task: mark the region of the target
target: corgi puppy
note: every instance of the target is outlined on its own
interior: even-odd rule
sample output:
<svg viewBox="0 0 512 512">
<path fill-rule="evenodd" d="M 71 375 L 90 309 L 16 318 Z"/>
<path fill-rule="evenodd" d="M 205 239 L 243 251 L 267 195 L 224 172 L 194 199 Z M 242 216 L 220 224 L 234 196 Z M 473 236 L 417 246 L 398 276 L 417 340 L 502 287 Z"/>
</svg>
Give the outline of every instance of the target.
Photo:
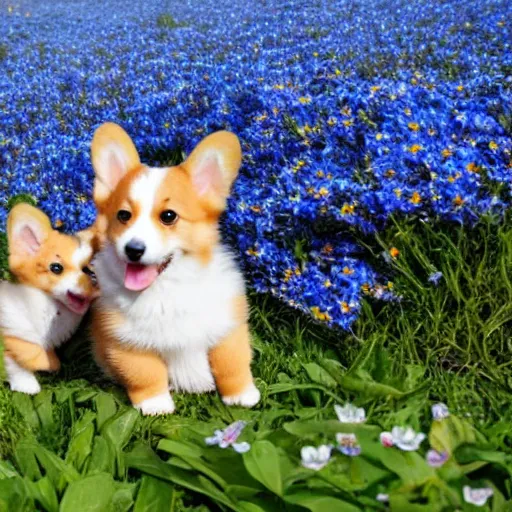
<svg viewBox="0 0 512 512">
<path fill-rule="evenodd" d="M 250 366 L 252 358 L 244 280 L 231 254 L 220 242 L 218 228 L 219 217 L 226 207 L 226 200 L 241 163 L 241 149 L 237 136 L 228 132 L 217 132 L 205 138 L 182 165 L 168 168 L 152 168 L 141 163 L 133 142 L 120 127 L 111 122 L 98 127 L 92 142 L 92 160 L 95 173 L 94 198 L 98 211 L 97 224 L 104 227 L 105 241 L 95 260 L 95 269 L 102 292 L 93 309 L 92 330 L 97 361 L 107 372 L 124 386 L 133 405 L 145 415 L 173 413 L 175 406 L 169 390 L 197 393 L 212 391 L 217 387 L 225 404 L 252 407 L 260 400 L 260 394 L 253 381 Z"/>
<path fill-rule="evenodd" d="M 66 235 L 52 229 L 49 218 L 40 210 L 27 204 L 18 204 L 10 211 L 7 221 L 7 233 L 9 256 L 9 267 L 15 282 L 0 281 L 0 331 L 4 340 L 4 360 L 7 377 L 12 390 L 35 395 L 42 389 L 34 374 L 35 371 L 59 371 L 60 363 L 54 349 L 69 339 L 78 326 L 91 301 L 98 294 L 94 275 L 89 266 L 92 255 L 92 250 L 86 233 L 81 236 Z"/>
</svg>

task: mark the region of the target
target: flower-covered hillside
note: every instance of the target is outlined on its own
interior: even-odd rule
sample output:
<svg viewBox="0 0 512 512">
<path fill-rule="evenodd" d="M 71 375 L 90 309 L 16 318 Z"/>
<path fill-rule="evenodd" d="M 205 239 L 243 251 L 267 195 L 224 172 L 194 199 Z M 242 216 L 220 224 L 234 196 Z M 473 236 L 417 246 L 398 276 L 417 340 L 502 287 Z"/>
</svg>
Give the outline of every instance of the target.
<svg viewBox="0 0 512 512">
<path fill-rule="evenodd" d="M 71 232 L 94 221 L 89 145 L 94 128 L 106 120 L 117 121 L 130 133 L 148 163 L 172 163 L 210 131 L 227 128 L 241 137 L 246 158 L 225 221 L 226 232 L 241 256 L 251 284 L 259 291 L 268 291 L 325 322 L 347 327 L 357 317 L 363 292 L 389 298 L 390 287 L 379 285 L 375 270 L 365 261 L 348 231 L 370 232 L 382 227 L 391 214 L 410 214 L 471 222 L 483 212 L 501 209 L 510 203 L 512 100 L 511 4 L 505 0 L 430 2 L 424 0 L 370 1 L 251 1 L 221 2 L 192 0 L 169 4 L 149 0 L 131 5 L 115 0 L 102 3 L 101 9 L 92 1 L 51 2 L 33 0 L 1 4 L 0 25 L 0 230 L 4 226 L 8 198 L 24 192 L 34 196 L 56 224 Z"/>
</svg>

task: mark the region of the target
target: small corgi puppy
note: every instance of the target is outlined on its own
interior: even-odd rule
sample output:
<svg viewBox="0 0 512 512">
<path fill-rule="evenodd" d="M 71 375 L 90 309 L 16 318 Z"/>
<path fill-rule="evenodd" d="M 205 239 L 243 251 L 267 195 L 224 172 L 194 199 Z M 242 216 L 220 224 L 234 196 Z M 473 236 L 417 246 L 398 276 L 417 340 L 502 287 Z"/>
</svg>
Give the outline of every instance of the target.
<svg viewBox="0 0 512 512">
<path fill-rule="evenodd" d="M 252 407 L 260 400 L 260 393 L 254 384 L 250 366 L 252 356 L 248 323 L 248 311 L 244 280 L 231 254 L 220 242 L 218 228 L 219 217 L 226 207 L 226 200 L 241 163 L 241 149 L 237 136 L 228 132 L 217 132 L 205 138 L 182 165 L 169 168 L 152 168 L 142 164 L 131 138 L 118 125 L 107 123 L 98 128 L 92 142 L 92 160 L 95 173 L 94 198 L 98 211 L 97 225 L 104 227 L 105 243 L 95 259 L 95 270 L 101 289 L 101 296 L 93 307 L 92 331 L 96 358 L 101 367 L 124 386 L 133 405 L 145 415 L 170 414 L 175 408 L 169 389 L 197 393 L 212 391 L 217 387 L 225 404 Z"/>
<path fill-rule="evenodd" d="M 7 221 L 7 233 L 9 256 L 9 268 L 15 279 L 15 283 L 0 281 L 0 330 L 4 340 L 4 360 L 7 377 L 12 390 L 30 394 L 37 394 L 42 389 L 34 374 L 35 371 L 59 371 L 60 363 L 54 349 L 69 339 L 78 326 L 91 301 L 98 293 L 93 272 L 88 268 L 93 253 L 85 232 L 83 236 L 66 235 L 52 229 L 49 218 L 40 210 L 27 204 L 18 204 L 10 211 Z"/>
</svg>

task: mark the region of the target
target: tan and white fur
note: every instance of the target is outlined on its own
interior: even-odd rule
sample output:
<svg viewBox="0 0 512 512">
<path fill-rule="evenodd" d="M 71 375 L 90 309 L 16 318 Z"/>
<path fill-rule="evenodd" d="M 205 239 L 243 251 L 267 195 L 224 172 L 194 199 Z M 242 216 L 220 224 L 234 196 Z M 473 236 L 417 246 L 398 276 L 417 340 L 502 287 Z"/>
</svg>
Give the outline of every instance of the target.
<svg viewBox="0 0 512 512">
<path fill-rule="evenodd" d="M 104 245 L 95 260 L 95 270 L 103 293 L 93 307 L 93 333 L 95 352 L 99 364 L 125 387 L 133 405 L 144 414 L 165 414 L 174 412 L 174 403 L 169 390 L 199 393 L 218 389 L 225 404 L 252 407 L 260 400 L 260 393 L 254 384 L 250 368 L 251 352 L 244 281 L 232 254 L 219 242 L 218 221 L 241 163 L 241 148 L 236 136 L 227 132 L 217 132 L 205 138 L 182 165 L 168 168 L 151 168 L 142 164 L 131 139 L 120 127 L 107 122 L 96 131 L 92 145 L 92 158 L 95 171 L 94 199 L 98 209 L 97 228 Z"/>
<path fill-rule="evenodd" d="M 0 281 L 0 328 L 4 341 L 4 364 L 11 390 L 35 395 L 41 388 L 34 371 L 58 371 L 61 364 L 54 350 L 70 338 L 77 328 L 91 301 L 98 294 L 91 278 L 92 271 L 88 268 L 92 255 L 92 248 L 86 237 L 66 235 L 52 229 L 50 221 L 42 211 L 27 204 L 19 204 L 12 209 L 8 217 L 7 228 L 10 270 L 16 282 Z"/>
</svg>

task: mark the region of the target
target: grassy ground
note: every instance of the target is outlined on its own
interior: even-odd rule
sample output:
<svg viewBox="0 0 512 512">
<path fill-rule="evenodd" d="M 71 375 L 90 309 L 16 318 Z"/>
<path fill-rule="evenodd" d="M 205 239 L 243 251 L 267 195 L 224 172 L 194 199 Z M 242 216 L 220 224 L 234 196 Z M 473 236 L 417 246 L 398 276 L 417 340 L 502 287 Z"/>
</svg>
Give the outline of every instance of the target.
<svg viewBox="0 0 512 512">
<path fill-rule="evenodd" d="M 241 418 L 250 422 L 253 439 L 276 439 L 291 421 L 312 422 L 334 418 L 333 405 L 348 400 L 366 408 L 369 421 L 386 430 L 399 423 L 428 431 L 431 403 L 445 401 L 453 413 L 465 418 L 485 436 L 491 449 L 511 454 L 511 421 L 510 392 L 512 384 L 510 356 L 512 308 L 512 227 L 506 220 L 484 219 L 473 229 L 414 221 L 395 223 L 381 237 L 364 240 L 368 257 L 390 274 L 401 302 L 382 304 L 369 299 L 352 333 L 330 331 L 268 298 L 252 297 L 252 321 L 255 353 L 254 372 L 263 395 L 262 405 L 253 411 L 225 407 L 217 396 L 176 396 L 177 413 L 167 419 L 143 419 L 123 406 L 128 403 L 122 391 L 101 377 L 90 356 L 85 327 L 61 352 L 63 368 L 58 375 L 42 377 L 44 392 L 34 398 L 11 393 L 6 386 L 0 387 L 0 453 L 3 460 L 15 463 L 16 471 L 37 482 L 39 468 L 53 483 L 58 500 L 68 485 L 53 481 L 50 466 L 62 473 L 77 471 L 83 476 L 70 477 L 71 483 L 96 473 L 117 480 L 115 504 L 89 510 L 129 510 L 136 499 L 135 510 L 180 510 L 206 506 L 205 510 L 233 508 L 205 484 L 187 480 L 181 473 L 168 478 L 165 489 L 160 469 L 153 470 L 161 479 L 150 479 L 151 469 L 123 456 L 140 442 L 154 449 L 162 437 L 176 440 L 192 452 L 216 428 Z M 0 510 L 16 510 L 33 510 L 33 501 L 13 497 L 12 484 L 7 491 L 0 478 Z M 195 478 L 206 470 L 194 466 L 182 452 L 177 467 Z M 251 505 L 238 510 L 284 510 L 269 498 L 263 505 L 252 499 Z M 57 510 L 52 492 L 35 502 L 45 510 Z M 73 500 L 76 509 L 83 492 L 75 487 L 73 498 L 63 498 L 60 511 Z M 113 443 L 109 459 L 101 462 L 103 437 Z M 295 439 L 286 445 L 290 453 L 298 452 L 305 441 Z M 36 457 L 39 463 L 25 454 L 36 450 L 30 443 L 36 441 L 43 454 Z M 444 275 L 437 287 L 427 279 L 436 270 Z M 392 246 L 401 251 L 395 260 L 384 256 Z M 503 477 L 502 493 L 510 492 L 509 477 Z M 321 431 L 309 437 L 319 443 L 326 436 Z M 152 501 L 155 495 L 163 496 L 161 505 Z M 48 462 L 49 453 L 62 462 Z M 0 472 L 13 470 L 4 462 Z M 139 491 L 141 466 L 144 477 Z M 31 497 L 45 492 L 32 490 Z M 223 474 L 219 464 L 214 471 Z M 96 485 L 92 479 L 86 485 Z"/>
</svg>

